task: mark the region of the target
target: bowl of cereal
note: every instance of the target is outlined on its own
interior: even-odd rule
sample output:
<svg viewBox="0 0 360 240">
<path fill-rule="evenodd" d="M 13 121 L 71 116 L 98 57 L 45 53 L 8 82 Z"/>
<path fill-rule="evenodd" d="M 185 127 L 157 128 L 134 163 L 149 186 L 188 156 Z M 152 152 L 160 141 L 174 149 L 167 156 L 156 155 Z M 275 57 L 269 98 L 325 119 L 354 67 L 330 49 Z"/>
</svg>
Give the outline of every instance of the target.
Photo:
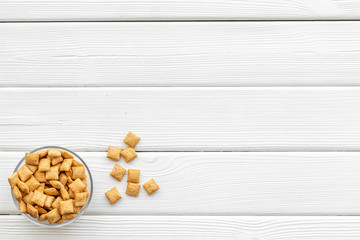
<svg viewBox="0 0 360 240">
<path fill-rule="evenodd" d="M 8 178 L 14 203 L 21 213 L 24 216 L 32 222 L 43 227 L 55 228 L 67 225 L 75 221 L 85 212 L 91 201 L 93 190 L 93 183 L 91 173 L 88 167 L 83 159 L 75 153 L 68 149 L 62 147 L 52 146 L 46 146 L 34 150 L 28 153 L 20 160 L 15 169 L 13 174 Z"/>
</svg>

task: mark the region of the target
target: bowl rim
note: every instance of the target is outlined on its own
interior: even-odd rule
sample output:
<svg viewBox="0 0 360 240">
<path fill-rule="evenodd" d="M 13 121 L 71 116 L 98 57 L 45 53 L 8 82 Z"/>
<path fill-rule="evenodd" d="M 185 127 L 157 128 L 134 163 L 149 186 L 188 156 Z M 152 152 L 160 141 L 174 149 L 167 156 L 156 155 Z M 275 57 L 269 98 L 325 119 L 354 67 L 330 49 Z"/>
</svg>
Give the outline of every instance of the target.
<svg viewBox="0 0 360 240">
<path fill-rule="evenodd" d="M 37 220 L 37 219 L 31 217 L 27 214 L 23 213 L 20 213 L 31 222 L 39 226 L 47 228 L 57 228 L 62 227 L 74 222 L 86 211 L 90 204 L 93 194 L 93 179 L 89 168 L 85 162 L 79 155 L 72 151 L 66 148 L 57 146 L 44 146 L 31 151 L 29 152 L 32 153 L 37 152 L 37 151 L 45 149 L 55 148 L 67 151 L 76 156 L 84 165 L 88 173 L 88 178 L 90 178 L 90 186 L 89 197 L 86 204 L 76 216 L 74 219 L 68 220 L 60 224 L 46 224 Z M 13 172 L 14 173 L 21 167 L 25 160 L 25 155 L 19 162 L 16 166 Z M 11 188 L 11 192 L 12 198 L 17 209 L 18 209 L 18 203 L 14 196 L 13 191 Z"/>
</svg>

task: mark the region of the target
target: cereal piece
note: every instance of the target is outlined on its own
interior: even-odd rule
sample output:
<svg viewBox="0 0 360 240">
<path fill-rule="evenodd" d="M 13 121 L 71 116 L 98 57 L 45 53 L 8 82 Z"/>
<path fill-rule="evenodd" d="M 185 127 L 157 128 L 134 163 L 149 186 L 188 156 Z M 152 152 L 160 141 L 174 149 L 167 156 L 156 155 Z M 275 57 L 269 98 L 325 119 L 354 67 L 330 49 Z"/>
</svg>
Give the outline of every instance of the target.
<svg viewBox="0 0 360 240">
<path fill-rule="evenodd" d="M 149 195 L 150 195 L 158 190 L 159 190 L 159 186 L 158 186 L 153 178 L 151 179 L 147 182 L 144 184 L 143 185 L 144 188 L 148 194 Z"/>
<path fill-rule="evenodd" d="M 12 174 L 8 179 L 9 185 L 10 183 L 11 188 L 14 188 L 19 180 L 18 172 L 16 172 Z"/>
<path fill-rule="evenodd" d="M 87 180 L 85 179 L 83 179 L 81 180 L 86 187 L 87 187 Z"/>
<path fill-rule="evenodd" d="M 56 166 L 52 166 L 49 171 L 46 171 L 46 179 L 49 180 L 58 180 L 59 178 L 59 174 L 58 167 Z"/>
<path fill-rule="evenodd" d="M 53 201 L 54 203 L 55 197 L 53 196 L 47 195 L 46 198 L 44 205 L 45 208 L 50 209 L 52 206 Z"/>
<path fill-rule="evenodd" d="M 110 204 L 114 204 L 116 202 L 120 199 L 122 198 L 122 197 L 118 191 L 116 187 L 113 188 L 104 194 L 107 196 L 107 197 L 110 203 Z"/>
<path fill-rule="evenodd" d="M 61 219 L 61 214 L 60 216 L 59 212 L 57 208 L 54 208 L 54 209 L 47 213 L 47 219 L 50 224 L 53 224 L 57 222 Z"/>
<path fill-rule="evenodd" d="M 60 173 L 59 178 L 60 183 L 64 186 L 66 186 L 68 179 L 68 178 L 65 173 Z"/>
<path fill-rule="evenodd" d="M 78 167 L 85 166 L 83 164 L 79 162 L 74 159 L 73 159 L 72 163 L 72 167 Z"/>
<path fill-rule="evenodd" d="M 61 152 L 57 149 L 53 148 L 54 149 L 48 149 L 48 154 L 51 159 L 56 158 L 61 156 Z"/>
<path fill-rule="evenodd" d="M 29 165 L 38 165 L 39 163 L 39 154 L 37 153 L 25 153 L 25 163 Z"/>
<path fill-rule="evenodd" d="M 86 192 L 81 192 L 83 193 L 75 193 L 75 206 L 77 207 L 81 207 L 85 205 L 87 201 L 88 195 L 90 193 Z"/>
<path fill-rule="evenodd" d="M 65 159 L 73 159 L 74 158 L 72 154 L 64 150 L 60 150 L 61 154 L 61 156 Z"/>
<path fill-rule="evenodd" d="M 48 189 L 44 189 L 44 193 L 47 195 L 53 196 L 57 196 L 61 194 L 60 193 L 57 189 L 53 188 L 46 188 Z"/>
<path fill-rule="evenodd" d="M 26 204 L 22 199 L 19 203 L 19 211 L 23 213 L 26 213 L 27 211 L 27 205 Z"/>
<path fill-rule="evenodd" d="M 110 174 L 113 177 L 119 181 L 121 181 L 126 172 L 126 169 L 122 167 L 117 164 L 115 164 Z"/>
<path fill-rule="evenodd" d="M 26 165 L 23 165 L 18 171 L 18 175 L 21 180 L 21 181 L 25 182 L 27 180 L 31 177 L 33 173 L 30 170 Z"/>
<path fill-rule="evenodd" d="M 72 163 L 73 159 L 64 159 L 61 165 L 60 170 L 61 171 L 69 171 L 72 165 Z"/>
<path fill-rule="evenodd" d="M 60 213 L 61 215 L 70 214 L 74 213 L 73 204 L 72 200 L 67 200 L 65 201 L 61 201 L 60 204 Z"/>
<path fill-rule="evenodd" d="M 40 182 L 38 182 L 36 178 L 33 175 L 25 182 L 28 186 L 30 191 L 33 191 L 40 186 Z"/>
<path fill-rule="evenodd" d="M 70 185 L 73 181 L 71 177 L 70 176 L 66 177 L 69 179 L 67 180 Z"/>
<path fill-rule="evenodd" d="M 33 192 L 30 192 L 30 193 L 26 195 L 23 197 L 23 201 L 27 204 L 32 204 L 31 200 L 33 195 Z"/>
<path fill-rule="evenodd" d="M 70 198 L 69 194 L 64 187 L 60 189 L 61 196 L 63 199 L 64 200 L 69 200 Z"/>
<path fill-rule="evenodd" d="M 85 171 L 85 167 L 83 166 L 79 167 L 72 167 L 72 179 L 78 179 L 76 178 L 84 179 L 86 178 Z"/>
<path fill-rule="evenodd" d="M 49 180 L 50 185 L 57 189 L 59 189 L 64 188 L 64 185 L 60 183 L 60 182 L 55 180 L 51 180 L 50 182 Z"/>
<path fill-rule="evenodd" d="M 66 215 L 62 215 L 62 220 L 70 220 L 76 217 L 75 216 L 74 214 L 64 214 Z"/>
<path fill-rule="evenodd" d="M 66 176 L 71 177 L 72 175 L 72 170 L 70 169 L 71 170 L 67 171 L 64 172 Z"/>
<path fill-rule="evenodd" d="M 29 188 L 28 185 L 23 182 L 19 180 L 17 181 L 17 185 L 21 191 L 22 191 L 26 194 L 27 194 L 31 191 L 30 190 Z"/>
<path fill-rule="evenodd" d="M 33 195 L 31 199 L 31 201 L 32 203 L 37 205 L 43 207 L 46 199 L 46 195 L 40 192 L 35 190 Z"/>
<path fill-rule="evenodd" d="M 39 216 L 38 220 L 41 221 L 45 221 L 47 218 L 47 214 L 43 214 Z"/>
<path fill-rule="evenodd" d="M 41 183 L 45 183 L 46 181 L 46 172 L 42 171 L 39 171 L 39 170 L 35 172 L 34 176 L 38 182 L 39 181 Z"/>
<path fill-rule="evenodd" d="M 35 206 L 36 209 L 38 210 L 39 214 L 46 214 L 47 212 L 45 209 L 39 206 Z"/>
<path fill-rule="evenodd" d="M 64 159 L 60 156 L 58 157 L 52 158 L 51 161 L 52 165 L 55 165 L 62 162 L 63 160 Z"/>
<path fill-rule="evenodd" d="M 126 194 L 130 195 L 131 196 L 137 197 L 139 195 L 140 185 L 135 183 L 128 182 L 127 188 L 126 190 Z"/>
<path fill-rule="evenodd" d="M 39 216 L 39 214 L 36 208 L 29 204 L 27 204 L 27 211 L 31 217 L 36 218 L 40 217 Z"/>
<path fill-rule="evenodd" d="M 60 219 L 60 220 L 56 222 L 56 224 L 60 224 L 63 223 L 63 219 Z"/>
<path fill-rule="evenodd" d="M 39 157 L 40 159 L 46 157 L 48 153 L 48 150 L 46 149 L 42 149 L 44 150 L 40 150 L 34 153 L 40 154 L 39 155 Z"/>
<path fill-rule="evenodd" d="M 48 158 L 44 158 L 40 159 L 40 160 L 38 168 L 39 171 L 46 171 L 50 170 L 51 160 Z"/>
<path fill-rule="evenodd" d="M 36 190 L 42 193 L 43 193 L 45 187 L 45 183 L 41 183 L 40 185 Z"/>
<path fill-rule="evenodd" d="M 56 198 L 53 202 L 51 206 L 51 207 L 55 208 L 59 208 L 59 205 L 62 200 L 63 202 L 63 200 L 60 196 Z"/>
<path fill-rule="evenodd" d="M 127 182 L 138 183 L 140 182 L 140 170 L 136 170 L 130 169 L 128 171 L 128 175 Z"/>
<path fill-rule="evenodd" d="M 19 201 L 21 200 L 22 196 L 22 195 L 18 187 L 16 185 L 13 189 L 13 194 L 16 200 Z"/>
<path fill-rule="evenodd" d="M 69 197 L 72 199 L 76 198 L 75 197 L 75 193 L 69 188 L 68 193 L 69 193 Z"/>
<path fill-rule="evenodd" d="M 75 193 L 83 192 L 84 191 L 86 187 L 84 183 L 78 178 L 77 178 L 74 182 L 69 185 L 69 188 Z"/>
<path fill-rule="evenodd" d="M 113 159 L 114 160 L 119 161 L 121 156 L 121 151 L 123 151 L 119 148 L 113 146 L 109 146 L 108 149 L 107 158 Z"/>
<path fill-rule="evenodd" d="M 123 141 L 124 143 L 133 148 L 135 148 L 135 147 L 139 141 L 140 139 L 140 137 L 139 137 L 130 131 L 129 132 Z"/>
<path fill-rule="evenodd" d="M 137 157 L 137 154 L 133 148 L 129 147 L 127 148 L 122 151 L 121 152 L 121 156 L 123 156 L 126 162 L 130 162 L 132 160 Z"/>
<path fill-rule="evenodd" d="M 38 167 L 39 166 L 34 165 L 30 165 L 26 164 L 26 165 L 32 173 L 35 173 L 37 171 Z"/>
</svg>

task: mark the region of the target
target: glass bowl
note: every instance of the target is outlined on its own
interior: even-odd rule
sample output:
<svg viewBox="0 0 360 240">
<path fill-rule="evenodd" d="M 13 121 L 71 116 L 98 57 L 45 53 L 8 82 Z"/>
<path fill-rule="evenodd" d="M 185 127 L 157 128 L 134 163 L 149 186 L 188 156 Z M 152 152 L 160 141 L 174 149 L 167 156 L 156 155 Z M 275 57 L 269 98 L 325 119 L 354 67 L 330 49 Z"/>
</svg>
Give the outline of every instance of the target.
<svg viewBox="0 0 360 240">
<path fill-rule="evenodd" d="M 25 213 L 21 213 L 23 216 L 33 223 L 40 226 L 48 228 L 56 228 L 65 226 L 75 221 L 85 212 L 89 205 L 91 201 L 93 193 L 93 182 L 91 173 L 87 165 L 83 159 L 71 150 L 62 147 L 54 146 L 47 146 L 39 148 L 38 148 L 30 152 L 32 153 L 45 149 L 55 148 L 67 151 L 73 155 L 75 160 L 77 160 L 81 162 L 85 167 L 85 169 L 87 177 L 87 190 L 89 191 L 89 195 L 88 200 L 86 204 L 74 218 L 70 220 L 65 220 L 60 224 L 49 224 L 47 220 L 41 222 Z M 15 172 L 24 164 L 25 158 L 24 156 L 19 162 L 16 167 L 14 171 Z M 11 189 L 11 194 L 15 205 L 18 210 L 19 206 L 17 201 L 14 196 L 13 192 Z"/>
</svg>

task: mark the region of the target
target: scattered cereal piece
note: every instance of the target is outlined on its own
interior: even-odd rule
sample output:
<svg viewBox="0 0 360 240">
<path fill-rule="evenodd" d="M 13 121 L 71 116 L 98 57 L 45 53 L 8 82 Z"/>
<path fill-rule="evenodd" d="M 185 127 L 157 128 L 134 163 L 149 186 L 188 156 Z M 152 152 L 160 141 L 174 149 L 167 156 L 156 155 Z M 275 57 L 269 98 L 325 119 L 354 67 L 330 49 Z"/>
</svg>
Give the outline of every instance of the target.
<svg viewBox="0 0 360 240">
<path fill-rule="evenodd" d="M 64 159 L 64 160 L 61 165 L 60 170 L 61 171 L 69 171 L 71 168 L 73 159 Z"/>
<path fill-rule="evenodd" d="M 39 214 L 36 208 L 29 204 L 27 204 L 27 211 L 31 217 L 36 218 L 40 217 L 39 216 Z"/>
<path fill-rule="evenodd" d="M 18 171 L 18 175 L 21 180 L 22 181 L 24 182 L 29 179 L 32 175 L 32 173 L 26 165 L 23 165 Z"/>
<path fill-rule="evenodd" d="M 19 201 L 21 200 L 22 196 L 22 195 L 18 187 L 16 185 L 13 189 L 13 193 L 16 200 Z"/>
<path fill-rule="evenodd" d="M 55 165 L 62 162 L 63 160 L 64 159 L 60 156 L 58 157 L 52 158 L 51 161 L 52 165 Z"/>
<path fill-rule="evenodd" d="M 69 185 L 69 188 L 75 193 L 83 192 L 84 191 L 86 187 L 84 183 L 78 178 L 77 178 L 74 182 Z"/>
<path fill-rule="evenodd" d="M 11 188 L 14 188 L 16 186 L 17 182 L 19 179 L 18 172 L 16 172 L 12 174 L 8 179 L 9 185 L 10 183 Z"/>
<path fill-rule="evenodd" d="M 43 214 L 39 216 L 38 220 L 41 221 L 45 221 L 47 218 L 47 214 Z"/>
<path fill-rule="evenodd" d="M 33 191 L 40 186 L 40 183 L 33 175 L 25 182 L 28 186 L 30 191 Z"/>
<path fill-rule="evenodd" d="M 64 150 L 60 150 L 61 154 L 61 156 L 65 159 L 73 159 L 74 158 L 72 154 Z"/>
<path fill-rule="evenodd" d="M 50 224 L 54 224 L 55 223 L 61 219 L 61 214 L 60 216 L 59 212 L 57 208 L 54 208 L 54 209 L 47 213 L 47 219 Z"/>
<path fill-rule="evenodd" d="M 31 191 L 30 190 L 29 188 L 28 185 L 23 182 L 19 180 L 17 181 L 17 185 L 21 191 L 22 191 L 26 194 L 27 194 Z"/>
<path fill-rule="evenodd" d="M 39 163 L 39 154 L 37 153 L 25 153 L 25 163 L 29 165 L 38 165 Z"/>
<path fill-rule="evenodd" d="M 79 167 L 72 167 L 72 179 L 78 179 L 76 178 L 84 179 L 86 178 L 85 171 L 85 167 L 83 166 Z"/>
<path fill-rule="evenodd" d="M 42 207 L 44 206 L 46 198 L 46 195 L 35 190 L 33 195 L 31 199 L 31 201 L 32 203 Z"/>
<path fill-rule="evenodd" d="M 53 196 L 57 196 L 61 194 L 60 193 L 56 188 L 46 188 L 48 189 L 44 189 L 44 193 L 47 195 Z"/>
<path fill-rule="evenodd" d="M 158 190 L 159 190 L 159 186 L 158 186 L 153 178 L 151 179 L 147 182 L 144 184 L 143 185 L 144 188 L 148 194 L 149 195 L 150 195 Z"/>
<path fill-rule="evenodd" d="M 63 200 L 69 200 L 70 198 L 69 194 L 64 187 L 60 189 L 61 196 Z"/>
<path fill-rule="evenodd" d="M 52 203 L 54 202 L 55 198 L 54 196 L 46 195 L 46 199 L 44 205 L 45 208 L 50 209 L 52 208 Z"/>
<path fill-rule="evenodd" d="M 61 156 L 61 152 L 57 149 L 53 148 L 55 149 L 48 149 L 48 153 L 49 157 L 53 159 L 54 158 L 59 157 Z"/>
<path fill-rule="evenodd" d="M 45 183 L 46 181 L 46 172 L 40 171 L 39 170 L 35 172 L 34 175 L 34 176 L 38 182 L 39 181 L 41 183 Z"/>
<path fill-rule="evenodd" d="M 46 171 L 46 179 L 49 180 L 58 180 L 59 178 L 59 174 L 58 167 L 52 166 L 49 171 Z"/>
<path fill-rule="evenodd" d="M 65 201 L 61 201 L 60 204 L 60 213 L 61 215 L 70 214 L 74 213 L 73 204 L 72 200 L 67 200 Z"/>
<path fill-rule="evenodd" d="M 64 188 L 64 185 L 60 183 L 60 182 L 55 180 L 51 180 L 50 182 L 49 180 L 50 185 L 57 189 L 59 189 Z"/>
<path fill-rule="evenodd" d="M 39 206 L 35 206 L 36 209 L 38 210 L 39 214 L 46 214 L 47 212 L 45 209 Z"/>
<path fill-rule="evenodd" d="M 104 194 L 107 196 L 107 197 L 110 203 L 110 204 L 114 204 L 116 202 L 120 199 L 122 198 L 122 197 L 118 191 L 116 187 L 113 188 Z"/>
<path fill-rule="evenodd" d="M 34 165 L 30 165 L 26 164 L 26 165 L 32 173 L 35 173 L 37 171 L 38 167 L 39 166 Z"/>
<path fill-rule="evenodd" d="M 83 193 L 75 193 L 75 206 L 77 207 L 81 207 L 85 205 L 87 201 L 88 195 L 90 193 L 86 192 L 81 192 Z"/>
<path fill-rule="evenodd" d="M 30 193 L 26 195 L 23 197 L 23 201 L 27 204 L 32 204 L 31 200 L 33 195 L 33 192 L 30 192 Z"/>
<path fill-rule="evenodd" d="M 39 171 L 46 171 L 50 170 L 51 160 L 48 158 L 44 158 L 40 159 L 40 160 L 38 168 Z"/>
<path fill-rule="evenodd" d="M 62 220 L 70 220 L 76 217 L 75 216 L 74 214 L 64 214 L 66 215 L 62 215 Z"/>
<path fill-rule="evenodd" d="M 136 170 L 130 169 L 128 171 L 128 175 L 127 182 L 138 183 L 140 182 L 140 170 Z"/>
<path fill-rule="evenodd" d="M 126 169 L 122 167 L 117 164 L 115 164 L 110 174 L 113 177 L 119 181 L 121 181 L 126 172 Z"/>
<path fill-rule="evenodd" d="M 119 148 L 113 146 L 109 146 L 108 149 L 107 158 L 108 158 L 118 161 L 120 160 L 121 152 L 122 150 Z"/>
<path fill-rule="evenodd" d="M 39 155 L 39 157 L 40 159 L 45 157 L 46 155 L 47 157 L 48 151 L 47 149 L 42 149 L 44 150 L 40 150 L 34 153 L 40 154 Z"/>
<path fill-rule="evenodd" d="M 128 182 L 127 188 L 126 190 L 126 194 L 130 195 L 131 196 L 137 197 L 139 195 L 140 185 L 135 183 Z"/>
<path fill-rule="evenodd" d="M 26 213 L 27 211 L 27 205 L 26 204 L 22 199 L 19 203 L 19 211 L 23 213 Z"/>
<path fill-rule="evenodd" d="M 133 148 L 135 148 L 135 147 L 139 141 L 140 139 L 140 137 L 139 137 L 130 131 L 127 135 L 123 141 L 124 143 Z"/>
<path fill-rule="evenodd" d="M 132 160 L 137 157 L 137 154 L 133 148 L 129 147 L 127 148 L 122 151 L 121 152 L 121 156 L 123 156 L 126 162 L 130 162 Z"/>
</svg>

